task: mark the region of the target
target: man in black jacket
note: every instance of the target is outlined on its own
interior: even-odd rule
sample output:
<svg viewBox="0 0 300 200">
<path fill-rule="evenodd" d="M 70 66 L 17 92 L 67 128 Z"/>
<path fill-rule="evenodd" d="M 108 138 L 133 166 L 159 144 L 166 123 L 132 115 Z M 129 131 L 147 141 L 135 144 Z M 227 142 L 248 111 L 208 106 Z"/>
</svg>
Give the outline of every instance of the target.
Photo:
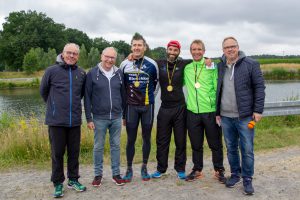
<svg viewBox="0 0 300 200">
<path fill-rule="evenodd" d="M 114 65 L 117 57 L 117 51 L 112 47 L 106 47 L 101 54 L 101 62 L 98 64 L 88 72 L 86 81 L 84 101 L 86 117 L 88 123 L 87 125 L 90 130 L 94 130 L 94 170 L 95 176 L 92 185 L 96 187 L 102 185 L 103 169 L 103 159 L 105 140 L 107 130 L 109 130 L 109 134 L 111 158 L 112 180 L 114 182 L 119 186 L 124 185 L 124 181 L 120 175 L 120 139 L 122 123 L 122 113 L 125 108 L 125 90 L 122 71 Z"/>
<path fill-rule="evenodd" d="M 265 91 L 264 79 L 258 62 L 248 57 L 241 51 L 239 51 L 239 46 L 237 40 L 233 37 L 228 37 L 223 40 L 222 46 L 224 54 L 221 61 L 218 65 L 218 72 L 217 101 L 216 123 L 223 126 L 222 128 L 226 144 L 228 160 L 230 165 L 231 172 L 231 176 L 226 182 L 226 187 L 233 187 L 241 181 L 241 175 L 243 179 L 244 193 L 250 195 L 255 193 L 252 185 L 252 179 L 254 172 L 254 152 L 253 148 L 254 134 L 254 129 L 248 128 L 248 123 L 253 120 L 253 121 L 257 122 L 261 119 L 264 107 Z M 240 164 L 239 147 L 241 152 L 241 162 Z"/>
<path fill-rule="evenodd" d="M 67 163 L 68 179 L 68 187 L 81 192 L 86 190 L 86 187 L 78 182 L 79 177 L 79 161 L 78 161 L 80 149 L 81 121 L 82 108 L 81 105 L 81 100 L 84 94 L 84 88 L 86 76 L 86 72 L 77 66 L 77 62 L 79 57 L 79 46 L 73 43 L 65 44 L 65 46 L 62 54 L 58 56 L 56 64 L 47 68 L 41 82 L 40 93 L 43 99 L 47 104 L 45 124 L 49 126 L 48 130 L 51 147 L 52 169 L 51 181 L 53 182 L 55 188 L 54 197 L 59 197 L 63 196 L 63 183 L 65 179 L 63 163 L 65 150 L 67 147 L 67 155 L 68 159 Z"/>
</svg>

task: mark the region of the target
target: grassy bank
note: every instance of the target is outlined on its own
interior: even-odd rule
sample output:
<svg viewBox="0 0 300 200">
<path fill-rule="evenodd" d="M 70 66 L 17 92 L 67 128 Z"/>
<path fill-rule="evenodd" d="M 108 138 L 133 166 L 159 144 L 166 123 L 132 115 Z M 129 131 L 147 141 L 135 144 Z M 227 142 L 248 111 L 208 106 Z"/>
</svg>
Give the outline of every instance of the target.
<svg viewBox="0 0 300 200">
<path fill-rule="evenodd" d="M 1 81 L 0 82 L 0 89 L 4 89 L 21 88 L 34 88 L 39 87 L 40 83 L 40 82 L 39 78 L 35 78 L 33 79 L 28 81 L 20 80 Z"/>
<path fill-rule="evenodd" d="M 50 151 L 48 137 L 47 127 L 43 125 L 34 117 L 26 120 L 21 118 L 16 119 L 6 114 L 3 114 L 0 119 L 0 139 L 1 143 L 0 150 L 0 168 L 5 169 L 24 165 L 29 166 L 33 165 L 35 166 L 50 167 Z M 255 147 L 256 151 L 285 147 L 295 145 L 299 145 L 300 137 L 300 116 L 284 116 L 282 117 L 267 117 L 257 124 L 256 128 Z M 85 123 L 82 127 L 82 136 L 80 162 L 84 164 L 92 164 L 93 138 L 93 133 L 87 129 Z M 139 132 L 136 144 L 136 149 L 135 162 L 140 163 L 142 159 L 142 150 L 141 152 L 142 142 L 141 135 Z M 125 129 L 124 127 L 121 137 L 121 163 L 126 164 L 126 156 L 125 152 L 126 142 L 126 136 Z M 155 127 L 152 132 L 152 145 L 150 157 L 150 161 L 155 161 L 156 144 L 155 143 Z M 105 163 L 109 163 L 110 161 L 108 140 L 107 139 L 105 149 Z M 170 159 L 174 159 L 175 146 L 173 140 L 170 149 Z M 187 149 L 188 156 L 191 156 L 191 148 L 188 140 Z M 205 145 L 205 154 L 209 153 L 209 152 L 206 142 Z"/>
</svg>

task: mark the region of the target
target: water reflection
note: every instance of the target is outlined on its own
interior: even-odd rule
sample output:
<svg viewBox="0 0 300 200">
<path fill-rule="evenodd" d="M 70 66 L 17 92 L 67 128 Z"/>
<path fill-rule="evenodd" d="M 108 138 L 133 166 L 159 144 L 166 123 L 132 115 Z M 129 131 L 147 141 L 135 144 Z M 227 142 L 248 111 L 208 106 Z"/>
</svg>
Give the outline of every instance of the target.
<svg viewBox="0 0 300 200">
<path fill-rule="evenodd" d="M 4 90 L 0 90 L 0 114 L 6 112 L 14 116 L 18 116 L 22 115 L 28 117 L 33 114 L 41 119 L 44 118 L 45 112 L 45 105 L 42 99 L 39 94 L 39 90 L 37 87 L 32 89 L 18 89 Z M 293 100 L 300 97 L 300 82 L 282 82 L 275 81 L 277 82 L 266 82 L 266 102 L 282 101 Z M 160 104 L 160 91 L 156 98 L 155 113 L 157 114 Z"/>
</svg>

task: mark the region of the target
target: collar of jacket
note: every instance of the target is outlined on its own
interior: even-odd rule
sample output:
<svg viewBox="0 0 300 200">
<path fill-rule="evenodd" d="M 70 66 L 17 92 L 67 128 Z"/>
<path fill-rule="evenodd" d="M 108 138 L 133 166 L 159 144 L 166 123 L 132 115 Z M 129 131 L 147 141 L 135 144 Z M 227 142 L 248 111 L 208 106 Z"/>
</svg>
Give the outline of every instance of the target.
<svg viewBox="0 0 300 200">
<path fill-rule="evenodd" d="M 243 51 L 239 51 L 238 54 L 239 57 L 236 63 L 237 64 L 239 64 L 246 56 L 244 52 Z M 221 58 L 221 62 L 226 66 L 227 64 L 227 60 L 225 55 L 223 54 Z"/>
<path fill-rule="evenodd" d="M 194 61 L 192 62 L 194 66 L 195 65 L 198 67 L 202 67 L 204 63 L 204 59 L 205 61 L 204 57 L 199 61 L 192 60 Z"/>
</svg>

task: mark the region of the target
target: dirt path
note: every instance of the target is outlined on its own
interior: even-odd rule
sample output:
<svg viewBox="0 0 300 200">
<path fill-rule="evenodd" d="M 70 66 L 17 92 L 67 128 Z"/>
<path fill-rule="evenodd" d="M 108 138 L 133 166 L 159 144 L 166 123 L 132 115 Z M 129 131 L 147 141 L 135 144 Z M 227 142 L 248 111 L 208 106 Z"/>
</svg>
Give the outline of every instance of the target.
<svg viewBox="0 0 300 200">
<path fill-rule="evenodd" d="M 89 200 L 98 199 L 148 199 L 155 200 L 168 199 L 177 200 L 186 199 L 190 200 L 197 199 L 223 200 L 244 199 L 257 199 L 261 200 L 266 199 L 288 199 L 293 200 L 300 199 L 300 147 L 293 147 L 289 148 L 280 149 L 270 152 L 261 152 L 256 155 L 254 186 L 256 192 L 254 196 L 246 196 L 242 194 L 242 183 L 235 188 L 229 189 L 212 178 L 212 171 L 210 158 L 205 158 L 204 179 L 190 183 L 178 180 L 173 169 L 168 169 L 168 175 L 158 180 L 151 180 L 147 182 L 141 181 L 139 174 L 140 165 L 134 165 L 134 177 L 133 182 L 121 187 L 114 185 L 110 179 L 111 170 L 109 166 L 105 166 L 104 179 L 103 185 L 99 188 L 93 188 L 90 184 L 93 174 L 93 166 L 81 166 L 81 177 L 80 181 L 88 186 L 88 191 L 83 193 L 77 193 L 66 188 L 64 199 L 85 199 Z M 22 170 L 17 172 L 2 172 L 0 178 L 0 200 L 17 199 L 52 199 L 53 187 L 49 180 L 50 171 L 26 170 Z M 192 165 L 189 157 L 187 167 L 187 171 L 191 170 Z M 149 170 L 154 171 L 155 167 L 155 162 L 149 165 Z M 228 165 L 226 160 L 226 168 L 228 170 Z M 121 167 L 123 173 L 125 168 Z M 174 166 L 171 162 L 169 166 Z"/>
</svg>

